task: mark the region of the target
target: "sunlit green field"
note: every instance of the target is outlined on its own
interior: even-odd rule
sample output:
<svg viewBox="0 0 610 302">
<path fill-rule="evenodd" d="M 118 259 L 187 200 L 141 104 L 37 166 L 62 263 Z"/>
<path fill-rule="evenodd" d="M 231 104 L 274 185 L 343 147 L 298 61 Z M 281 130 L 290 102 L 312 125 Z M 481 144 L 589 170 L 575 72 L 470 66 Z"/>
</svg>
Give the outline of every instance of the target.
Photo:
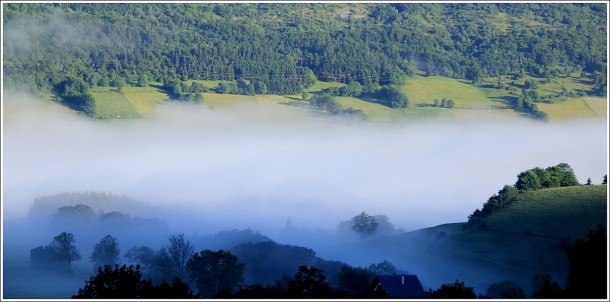
<svg viewBox="0 0 610 302">
<path fill-rule="evenodd" d="M 608 102 L 607 99 L 600 97 L 581 97 L 577 98 L 566 98 L 566 100 L 551 104 L 538 103 L 538 108 L 548 114 L 549 120 L 554 121 L 559 121 L 577 118 L 598 117 L 603 117 L 607 116 L 607 106 Z"/>
<path fill-rule="evenodd" d="M 507 76 L 502 77 L 503 82 L 514 88 L 513 92 L 495 88 L 497 78 L 491 77 L 484 79 L 480 85 L 472 85 L 469 81 L 453 79 L 439 76 L 425 76 L 418 74 L 408 79 L 401 89 L 409 98 L 410 106 L 405 109 L 393 109 L 366 98 L 336 97 L 337 102 L 345 109 L 350 108 L 361 110 L 371 121 L 395 121 L 403 119 L 438 117 L 469 119 L 493 119 L 507 117 L 526 116 L 522 113 L 512 110 L 512 105 L 527 79 L 538 81 L 538 91 L 540 95 L 557 94 L 564 88 L 568 90 L 590 89 L 592 83 L 590 79 L 573 76 L 552 78 L 550 82 L 527 75 L 521 79 L 515 80 Z M 160 83 L 151 83 L 151 87 L 124 87 L 121 93 L 110 87 L 93 87 L 92 92 L 96 100 L 97 116 L 102 118 L 108 116 L 140 116 L 144 117 L 151 116 L 158 104 L 171 98 L 163 89 Z M 539 109 L 546 112 L 550 121 L 560 121 L 575 118 L 607 116 L 607 99 L 600 97 L 583 97 L 577 98 L 561 97 L 553 104 L 537 103 Z M 307 103 L 302 101 L 302 95 L 261 95 L 249 96 L 229 94 L 218 94 L 211 91 L 204 93 L 204 104 L 211 107 L 228 106 L 243 102 L 250 103 L 286 105 L 280 108 L 290 109 L 307 107 Z M 315 85 L 304 90 L 309 93 L 320 93 L 324 88 L 345 86 L 341 83 L 317 81 Z M 418 104 L 433 104 L 436 98 L 439 102 L 443 99 L 455 101 L 455 107 L 450 109 L 418 106 Z M 219 83 L 228 81 L 188 80 L 187 84 L 198 82 L 213 90 Z"/>
<path fill-rule="evenodd" d="M 95 87 L 91 89 L 91 95 L 94 97 L 96 106 L 96 116 L 100 118 L 121 118 L 138 117 L 139 113 L 125 97 L 125 96 L 112 87 Z"/>
<path fill-rule="evenodd" d="M 455 102 L 455 108 L 474 109 L 489 109 L 504 105 L 500 102 L 489 99 L 480 88 L 470 85 L 467 81 L 459 80 L 438 76 L 430 76 L 428 77 L 417 75 L 416 76 L 408 78 L 406 84 L 402 89 L 409 98 L 410 106 L 414 107 L 418 104 L 422 103 L 427 104 L 434 104 L 434 100 L 437 99 L 440 101 L 444 98 L 448 100 L 451 99 Z"/>
<path fill-rule="evenodd" d="M 160 88 L 160 83 L 151 83 L 151 87 L 123 87 L 122 93 L 124 96 L 140 115 L 146 117 L 151 115 L 155 110 L 157 105 L 162 102 L 170 99 L 169 95 Z"/>
</svg>

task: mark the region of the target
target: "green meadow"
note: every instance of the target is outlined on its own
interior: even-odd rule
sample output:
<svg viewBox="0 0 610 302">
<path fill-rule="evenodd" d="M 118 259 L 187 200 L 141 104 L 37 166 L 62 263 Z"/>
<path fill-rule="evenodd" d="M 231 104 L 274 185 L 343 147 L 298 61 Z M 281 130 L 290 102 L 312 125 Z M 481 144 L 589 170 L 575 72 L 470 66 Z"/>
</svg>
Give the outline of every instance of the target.
<svg viewBox="0 0 610 302">
<path fill-rule="evenodd" d="M 527 116 L 511 108 L 527 79 L 537 81 L 539 95 L 555 95 L 564 90 L 590 90 L 592 83 L 591 79 L 574 76 L 552 78 L 548 84 L 545 79 L 535 78 L 528 75 L 517 80 L 504 76 L 501 80 L 513 90 L 496 89 L 497 77 L 486 78 L 478 85 L 474 85 L 468 81 L 438 76 L 425 76 L 417 74 L 408 78 L 401 89 L 409 98 L 410 106 L 405 109 L 393 109 L 367 98 L 336 97 L 336 101 L 345 109 L 350 108 L 361 110 L 371 121 L 398 121 L 402 119 L 411 119 L 437 117 L 466 119 L 471 120 L 521 116 Z M 150 87 L 139 87 L 125 86 L 120 94 L 115 88 L 105 87 L 95 87 L 91 90 L 95 99 L 98 118 L 115 117 L 150 117 L 158 104 L 170 100 L 170 96 L 162 88 L 160 83 L 151 83 Z M 551 122 L 578 118 L 601 117 L 607 116 L 607 98 L 594 96 L 572 97 L 557 97 L 555 104 L 537 103 L 539 109 L 547 114 Z M 300 95 L 261 95 L 249 96 L 229 94 L 218 94 L 211 91 L 202 94 L 206 105 L 213 107 L 228 106 L 242 102 L 288 105 L 281 108 L 308 107 Z M 340 87 L 346 85 L 341 83 L 317 81 L 315 85 L 304 90 L 308 93 L 319 93 L 328 87 Z M 443 99 L 454 100 L 455 108 L 424 107 L 433 104 L 435 100 L 439 101 Z M 228 81 L 190 80 L 186 83 L 198 82 L 213 90 L 219 83 Z"/>
<path fill-rule="evenodd" d="M 139 117 L 139 114 L 135 107 L 128 101 L 124 95 L 116 90 L 116 88 L 108 87 L 93 87 L 90 91 L 95 100 L 96 108 L 96 117 L 101 118 L 132 118 Z"/>
</svg>

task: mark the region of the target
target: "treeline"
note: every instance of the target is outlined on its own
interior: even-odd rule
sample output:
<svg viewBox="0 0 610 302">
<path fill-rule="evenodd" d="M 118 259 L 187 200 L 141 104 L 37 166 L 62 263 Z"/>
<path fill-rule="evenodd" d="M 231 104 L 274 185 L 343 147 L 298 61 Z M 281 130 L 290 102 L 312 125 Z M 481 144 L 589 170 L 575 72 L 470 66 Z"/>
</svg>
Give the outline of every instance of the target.
<svg viewBox="0 0 610 302">
<path fill-rule="evenodd" d="M 545 169 L 538 167 L 522 172 L 517 176 L 517 182 L 513 185 L 505 185 L 498 193 L 491 196 L 483 206 L 481 210 L 477 209 L 468 217 L 468 225 L 476 225 L 484 227 L 484 218 L 500 210 L 509 206 L 520 198 L 527 191 L 559 187 L 575 186 L 580 185 L 576 177 L 572 168 L 566 163 L 559 164 Z M 606 183 L 606 176 L 603 182 Z"/>
<path fill-rule="evenodd" d="M 377 4 L 284 4 L 168 3 L 164 4 L 106 3 L 13 3 L 4 6 L 4 68 L 5 84 L 22 83 L 35 92 L 48 92 L 58 88 L 69 77 L 81 79 L 90 86 L 140 85 L 149 81 L 164 83 L 166 79 L 243 81 L 265 87 L 268 94 L 297 94 L 317 79 L 360 84 L 365 92 L 375 92 L 379 86 L 399 85 L 417 69 L 429 75 L 440 75 L 479 82 L 483 77 L 518 73 L 523 70 L 531 74 L 554 76 L 553 70 L 577 71 L 599 76 L 606 74 L 606 8 L 601 3 L 511 3 L 443 4 L 425 3 Z M 248 86 L 244 93 L 250 93 L 257 87 Z M 596 85 L 605 86 L 605 78 Z"/>
<path fill-rule="evenodd" d="M 168 236 L 169 243 L 156 252 L 135 247 L 126 252 L 126 256 L 131 264 L 119 264 L 119 251 L 116 239 L 108 234 L 97 243 L 89 259 L 97 266 L 97 274 L 91 276 L 72 298 L 83 299 L 182 299 L 205 298 L 274 299 L 391 298 L 379 282 L 378 276 L 399 273 L 393 265 L 386 261 L 363 268 L 355 268 L 339 263 L 333 263 L 340 268 L 333 273 L 312 265 L 300 264 L 293 275 L 285 274 L 275 282 L 265 284 L 244 282 L 244 271 L 249 265 L 258 266 L 262 275 L 267 272 L 259 260 L 278 262 L 286 260 L 296 262 L 300 260 L 298 254 L 287 253 L 285 258 L 276 258 L 287 251 L 291 251 L 291 247 L 270 242 L 259 242 L 278 249 L 261 248 L 255 244 L 255 248 L 249 249 L 250 257 L 238 256 L 231 251 L 204 249 L 197 253 L 192 244 L 181 235 Z M 549 274 L 537 274 L 533 276 L 532 298 L 541 299 L 598 299 L 606 297 L 607 284 L 606 229 L 599 224 L 596 229 L 590 231 L 586 239 L 580 239 L 565 247 L 569 263 L 569 273 L 564 287 L 560 286 Z M 474 290 L 458 280 L 450 284 L 443 284 L 436 290 L 428 289 L 426 296 L 433 299 L 469 299 L 482 298 L 523 299 L 528 298 L 523 289 L 510 280 L 491 284 L 485 295 L 475 294 Z M 50 255 L 48 260 L 67 263 L 69 271 L 71 262 L 80 260 L 81 256 L 72 233 L 62 232 L 43 250 Z M 168 271 L 163 279 L 156 282 L 148 275 L 150 259 L 155 259 L 156 269 Z M 330 281 L 327 276 L 335 274 L 336 282 Z M 244 248 L 248 243 L 238 246 L 238 250 Z M 308 254 L 308 249 L 299 248 Z"/>
<path fill-rule="evenodd" d="M 316 256 L 313 250 L 301 247 L 278 244 L 270 240 L 241 243 L 228 250 L 216 250 L 206 249 L 196 252 L 193 244 L 181 234 L 169 236 L 166 244 L 157 250 L 144 246 L 134 246 L 127 250 L 122 261 L 117 238 L 107 234 L 96 244 L 89 258 L 97 273 L 87 281 L 74 298 L 281 298 L 331 298 L 335 297 L 354 298 L 388 297 L 382 289 L 374 290 L 376 276 L 403 273 L 388 261 L 372 264 L 367 268 L 355 268 L 341 262 L 324 260 Z M 60 232 L 49 245 L 32 250 L 32 264 L 38 269 L 42 268 L 71 271 L 72 263 L 83 258 L 74 235 L 68 232 Z M 230 236 L 252 236 L 248 233 L 239 232 Z"/>
</svg>

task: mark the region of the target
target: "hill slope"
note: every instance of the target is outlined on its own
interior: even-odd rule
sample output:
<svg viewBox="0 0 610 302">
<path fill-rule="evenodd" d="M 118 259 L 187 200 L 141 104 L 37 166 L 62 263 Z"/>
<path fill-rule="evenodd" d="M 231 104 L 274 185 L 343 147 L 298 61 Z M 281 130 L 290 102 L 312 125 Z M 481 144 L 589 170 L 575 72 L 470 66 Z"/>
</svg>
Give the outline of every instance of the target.
<svg viewBox="0 0 610 302">
<path fill-rule="evenodd" d="M 531 294 L 532 278 L 536 273 L 549 273 L 561 286 L 565 282 L 568 271 L 568 264 L 565 250 L 566 238 L 576 239 L 585 237 L 588 230 L 593 228 L 598 224 L 607 225 L 607 185 L 594 185 L 546 189 L 528 193 L 525 197 L 506 209 L 489 217 L 487 228 L 465 228 L 463 223 L 447 224 L 394 236 L 376 238 L 356 243 L 348 247 L 353 252 L 348 255 L 341 255 L 342 259 L 349 263 L 356 264 L 368 255 L 368 261 L 372 257 L 389 260 L 404 269 L 419 276 L 425 289 L 434 289 L 444 283 L 451 283 L 458 279 L 475 288 L 475 292 L 484 294 L 491 283 L 512 280 L 524 288 L 527 294 Z"/>
</svg>

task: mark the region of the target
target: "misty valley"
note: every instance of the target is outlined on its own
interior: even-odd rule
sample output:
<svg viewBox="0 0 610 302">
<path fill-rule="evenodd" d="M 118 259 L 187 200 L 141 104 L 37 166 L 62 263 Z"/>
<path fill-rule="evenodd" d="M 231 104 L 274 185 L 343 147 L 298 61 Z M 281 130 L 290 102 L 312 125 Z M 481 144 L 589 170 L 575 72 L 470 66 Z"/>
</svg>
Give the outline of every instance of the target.
<svg viewBox="0 0 610 302">
<path fill-rule="evenodd" d="M 605 259 L 607 175 L 595 185 L 589 178 L 585 184 L 580 184 L 570 165 L 564 163 L 544 168 L 532 168 L 519 173 L 516 182 L 496 191 L 480 209 L 469 209 L 471 214 L 456 223 L 447 223 L 405 231 L 403 223 L 391 221 L 397 217 L 407 217 L 391 211 L 381 213 L 349 211 L 333 220 L 334 228 L 315 227 L 316 221 L 303 223 L 294 212 L 272 213 L 247 227 L 236 222 L 242 217 L 248 218 L 248 209 L 233 205 L 219 213 L 210 214 L 193 204 L 189 208 L 179 204 L 143 202 L 124 196 L 102 192 L 67 192 L 36 197 L 24 216 L 4 216 L 4 281 L 3 285 L 5 298 L 165 298 L 370 298 L 525 298 L 564 297 L 569 294 L 596 297 L 604 293 L 603 267 L 598 264 Z M 406 293 L 385 290 L 383 284 L 392 278 L 415 278 L 416 289 Z M 575 265 L 587 268 L 586 286 L 569 281 L 577 272 Z M 279 219 L 284 215 L 292 215 L 277 223 L 264 222 L 268 218 Z M 217 221 L 230 221 L 243 228 L 233 228 Z M 570 253 L 584 243 L 588 242 L 588 248 Z M 589 260 L 585 263 L 577 259 L 577 254 Z M 260 201 L 252 207 L 267 206 Z"/>
<path fill-rule="evenodd" d="M 608 190 L 607 3 L 361 3 L 134 3 L 30 3 L 2 1 L 2 300 L 11 299 L 598 299 L 608 298 Z"/>
</svg>

